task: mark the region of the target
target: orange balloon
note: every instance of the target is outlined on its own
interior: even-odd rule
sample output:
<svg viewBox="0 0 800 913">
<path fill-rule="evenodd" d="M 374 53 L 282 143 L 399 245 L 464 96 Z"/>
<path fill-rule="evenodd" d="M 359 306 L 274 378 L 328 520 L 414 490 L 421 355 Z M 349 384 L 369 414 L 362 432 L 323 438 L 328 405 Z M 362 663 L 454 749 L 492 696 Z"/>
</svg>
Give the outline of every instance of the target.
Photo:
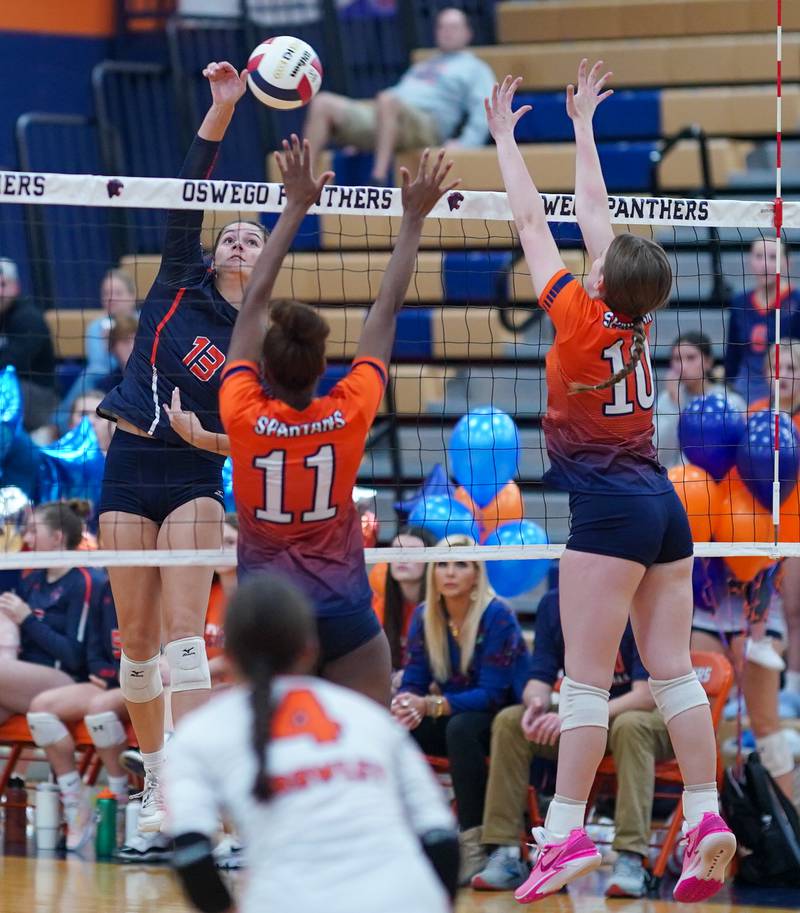
<svg viewBox="0 0 800 913">
<path fill-rule="evenodd" d="M 720 484 L 722 489 L 719 509 L 714 518 L 713 529 L 714 538 L 721 542 L 772 542 L 774 538 L 771 513 L 764 509 L 749 491 L 734 467 Z M 731 556 L 724 559 L 738 581 L 746 582 L 751 580 L 761 571 L 769 567 L 775 562 L 767 556 Z"/>
<path fill-rule="evenodd" d="M 478 516 L 481 524 L 482 532 L 482 539 L 502 524 L 522 519 L 524 510 L 521 492 L 516 482 L 509 481 L 492 501 L 479 511 Z"/>
<path fill-rule="evenodd" d="M 800 542 L 800 481 L 781 505 L 780 513 L 779 542 Z"/>
<path fill-rule="evenodd" d="M 710 475 L 699 467 L 690 464 L 676 466 L 669 470 L 668 475 L 686 511 L 694 541 L 701 542 L 711 541 L 712 536 L 712 517 L 719 509 L 720 492 L 716 483 Z"/>
<path fill-rule="evenodd" d="M 455 492 L 454 499 L 468 509 L 476 518 L 480 519 L 480 510 L 476 503 L 472 499 L 464 487 L 458 487 Z"/>
</svg>

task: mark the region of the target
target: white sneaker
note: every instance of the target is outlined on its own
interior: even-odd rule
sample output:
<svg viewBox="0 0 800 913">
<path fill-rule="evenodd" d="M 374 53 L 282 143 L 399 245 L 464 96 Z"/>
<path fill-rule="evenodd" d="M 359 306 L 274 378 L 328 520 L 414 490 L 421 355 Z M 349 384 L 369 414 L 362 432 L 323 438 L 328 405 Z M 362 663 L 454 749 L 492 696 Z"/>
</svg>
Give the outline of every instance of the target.
<svg viewBox="0 0 800 913">
<path fill-rule="evenodd" d="M 144 787 L 142 793 L 130 798 L 141 798 L 141 805 L 138 820 L 138 831 L 142 833 L 152 833 L 160 831 L 165 817 L 165 809 L 160 782 L 156 775 L 148 774 L 144 780 Z"/>
<path fill-rule="evenodd" d="M 774 671 L 783 671 L 785 668 L 785 662 L 774 648 L 771 638 L 765 637 L 760 640 L 754 640 L 748 637 L 745 646 L 745 656 L 748 661 Z"/>
<path fill-rule="evenodd" d="M 94 831 L 93 822 L 92 806 L 88 795 L 85 789 L 81 789 L 80 793 L 73 799 L 64 801 L 64 815 L 67 824 L 66 851 L 77 851 L 90 841 Z"/>
</svg>

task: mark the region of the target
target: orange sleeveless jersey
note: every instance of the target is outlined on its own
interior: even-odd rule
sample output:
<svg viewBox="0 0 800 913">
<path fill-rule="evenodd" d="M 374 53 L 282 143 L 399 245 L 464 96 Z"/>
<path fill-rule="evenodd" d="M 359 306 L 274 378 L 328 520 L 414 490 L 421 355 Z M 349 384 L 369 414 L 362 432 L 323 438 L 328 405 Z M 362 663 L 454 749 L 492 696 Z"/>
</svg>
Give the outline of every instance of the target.
<svg viewBox="0 0 800 913">
<path fill-rule="evenodd" d="M 266 567 L 286 573 L 310 596 L 320 614 L 337 614 L 371 604 L 371 593 L 365 569 L 360 521 L 352 500 L 352 492 L 364 453 L 366 438 L 382 399 L 387 376 L 385 363 L 373 358 L 357 358 L 348 373 L 327 395 L 316 398 L 301 412 L 265 393 L 256 364 L 239 360 L 225 367 L 220 394 L 220 411 L 231 446 L 234 494 L 239 516 L 239 574 Z"/>
<path fill-rule="evenodd" d="M 648 346 L 635 371 L 609 389 L 571 393 L 572 382 L 591 385 L 605 381 L 629 360 L 633 336 L 630 318 L 616 315 L 602 300 L 591 298 L 580 283 L 565 269 L 555 274 L 542 291 L 539 302 L 554 324 L 556 332 L 555 340 L 546 357 L 548 404 L 543 426 L 551 468 L 545 479 L 558 488 L 573 492 L 596 493 L 659 493 L 670 490 L 671 485 L 657 459 L 653 441 L 653 410 L 655 390 Z M 645 335 L 649 336 L 652 316 L 645 317 Z"/>
</svg>

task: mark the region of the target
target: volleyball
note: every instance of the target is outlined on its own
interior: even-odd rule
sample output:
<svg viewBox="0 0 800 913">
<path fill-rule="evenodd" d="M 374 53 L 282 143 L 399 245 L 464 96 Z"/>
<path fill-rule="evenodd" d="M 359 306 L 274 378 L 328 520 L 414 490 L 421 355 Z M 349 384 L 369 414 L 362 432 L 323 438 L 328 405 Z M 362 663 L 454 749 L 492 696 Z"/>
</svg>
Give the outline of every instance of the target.
<svg viewBox="0 0 800 913">
<path fill-rule="evenodd" d="M 265 40 L 254 49 L 248 60 L 248 85 L 255 96 L 267 106 L 284 110 L 298 108 L 310 102 L 321 86 L 323 70 L 317 54 L 309 44 L 297 38 L 289 36 L 278 36 Z"/>
</svg>

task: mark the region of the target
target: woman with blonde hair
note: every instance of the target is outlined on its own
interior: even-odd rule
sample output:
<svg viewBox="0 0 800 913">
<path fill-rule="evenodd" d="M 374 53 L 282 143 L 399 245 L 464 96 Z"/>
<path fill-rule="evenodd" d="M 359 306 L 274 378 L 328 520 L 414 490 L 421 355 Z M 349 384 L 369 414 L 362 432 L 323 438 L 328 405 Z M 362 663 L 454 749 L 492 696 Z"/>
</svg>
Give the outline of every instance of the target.
<svg viewBox="0 0 800 913">
<path fill-rule="evenodd" d="M 485 563 L 454 558 L 428 565 L 426 598 L 414 614 L 409 631 L 407 659 L 399 692 L 391 704 L 395 717 L 410 730 L 420 746 L 428 755 L 448 757 L 461 830 L 462 861 L 460 880 L 464 885 L 484 862 L 481 844 L 481 828 L 492 720 L 495 713 L 512 702 L 512 681 L 521 664 L 527 666 L 528 654 L 517 619 L 509 606 L 495 595 L 488 582 Z M 466 546 L 475 544 L 467 535 L 442 540 L 439 545 Z"/>
</svg>

